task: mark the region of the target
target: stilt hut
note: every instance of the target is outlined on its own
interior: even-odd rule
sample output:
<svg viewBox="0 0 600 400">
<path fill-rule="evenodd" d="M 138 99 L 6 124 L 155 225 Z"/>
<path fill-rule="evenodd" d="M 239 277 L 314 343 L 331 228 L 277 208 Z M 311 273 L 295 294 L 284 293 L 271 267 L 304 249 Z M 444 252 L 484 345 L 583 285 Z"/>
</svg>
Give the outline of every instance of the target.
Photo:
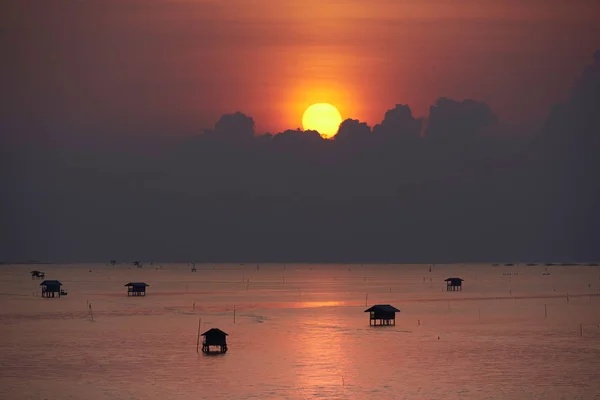
<svg viewBox="0 0 600 400">
<path fill-rule="evenodd" d="M 62 295 L 67 293 L 61 290 L 62 283 L 57 280 L 45 280 L 39 285 L 42 286 L 42 297 L 49 298 L 60 297 Z"/>
<path fill-rule="evenodd" d="M 206 354 L 213 353 L 227 353 L 227 348 L 226 337 L 228 334 L 221 330 L 217 328 L 213 328 L 201 334 L 204 338 L 202 345 L 202 352 Z M 211 347 L 216 347 L 219 349 L 215 351 L 211 351 Z"/>
<path fill-rule="evenodd" d="M 128 288 L 127 292 L 128 296 L 145 296 L 146 294 L 146 289 L 149 285 L 144 282 L 130 282 L 126 284 L 123 286 L 129 287 Z"/>
<path fill-rule="evenodd" d="M 462 291 L 462 283 L 464 280 L 460 278 L 456 277 L 452 277 L 445 280 L 447 284 L 447 291 Z"/>
<path fill-rule="evenodd" d="M 32 279 L 42 279 L 45 277 L 45 273 L 41 271 L 35 270 L 31 270 L 33 271 L 30 271 Z"/>
<path fill-rule="evenodd" d="M 369 322 L 370 326 L 395 326 L 395 313 L 400 311 L 400 310 L 388 304 L 381 304 L 379 305 L 375 305 L 364 311 L 370 313 L 370 317 Z"/>
</svg>

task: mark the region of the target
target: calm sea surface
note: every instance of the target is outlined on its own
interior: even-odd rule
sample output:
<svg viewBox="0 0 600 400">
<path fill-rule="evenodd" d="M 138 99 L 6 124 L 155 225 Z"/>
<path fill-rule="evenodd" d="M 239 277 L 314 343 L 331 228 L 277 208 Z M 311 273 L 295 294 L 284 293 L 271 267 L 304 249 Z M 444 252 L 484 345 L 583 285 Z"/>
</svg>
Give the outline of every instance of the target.
<svg viewBox="0 0 600 400">
<path fill-rule="evenodd" d="M 429 265 L 370 265 L 260 264 L 198 265 L 195 274 L 187 264 L 154 263 L 138 268 L 127 264 L 33 265 L 0 265 L 0 399 L 448 399 L 600 399 L 600 266 L 546 266 L 436 265 L 429 273 Z M 195 352 L 199 319 L 203 331 L 216 327 L 228 333 L 229 352 L 225 355 L 207 356 Z M 395 327 L 369 327 L 365 304 L 391 304 L 400 309 Z M 41 299 L 39 281 L 31 279 L 29 270 L 44 270 L 47 279 L 60 279 L 69 295 L 58 299 Z M 150 285 L 146 298 L 127 297 L 124 283 L 142 280 Z M 444 278 L 458 276 L 465 279 L 463 292 L 446 292 Z M 92 305 L 93 322 L 87 305 Z"/>
</svg>

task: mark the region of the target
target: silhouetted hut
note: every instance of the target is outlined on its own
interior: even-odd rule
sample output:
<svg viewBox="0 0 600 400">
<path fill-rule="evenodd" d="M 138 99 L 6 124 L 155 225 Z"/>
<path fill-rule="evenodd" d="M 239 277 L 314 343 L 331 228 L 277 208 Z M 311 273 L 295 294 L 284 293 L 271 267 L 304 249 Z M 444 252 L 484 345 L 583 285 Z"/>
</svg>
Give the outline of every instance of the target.
<svg viewBox="0 0 600 400">
<path fill-rule="evenodd" d="M 59 297 L 67 293 L 61 290 L 62 283 L 57 280 L 46 280 L 39 284 L 42 288 L 42 297 L 50 298 Z"/>
<path fill-rule="evenodd" d="M 447 283 L 447 291 L 462 291 L 462 285 L 463 279 L 456 277 L 452 277 L 454 278 L 449 278 L 444 281 Z"/>
<path fill-rule="evenodd" d="M 32 278 L 33 279 L 41 279 L 45 278 L 45 273 L 41 271 L 35 270 L 31 270 L 33 271 L 30 271 Z"/>
<path fill-rule="evenodd" d="M 395 313 L 400 311 L 400 310 L 388 304 L 384 304 L 382 305 L 375 305 L 364 311 L 370 313 L 370 321 L 369 319 L 370 326 L 384 326 L 395 325 Z"/>
<path fill-rule="evenodd" d="M 210 347 L 218 347 L 219 350 L 215 352 L 223 353 L 227 353 L 227 348 L 226 337 L 228 334 L 221 330 L 217 328 L 213 328 L 201 334 L 204 338 L 202 346 L 202 352 L 206 354 L 212 353 Z"/>
<path fill-rule="evenodd" d="M 130 282 L 124 285 L 124 286 L 128 287 L 127 294 L 128 292 L 128 296 L 145 296 L 146 294 L 146 289 L 149 285 L 144 282 Z"/>
</svg>

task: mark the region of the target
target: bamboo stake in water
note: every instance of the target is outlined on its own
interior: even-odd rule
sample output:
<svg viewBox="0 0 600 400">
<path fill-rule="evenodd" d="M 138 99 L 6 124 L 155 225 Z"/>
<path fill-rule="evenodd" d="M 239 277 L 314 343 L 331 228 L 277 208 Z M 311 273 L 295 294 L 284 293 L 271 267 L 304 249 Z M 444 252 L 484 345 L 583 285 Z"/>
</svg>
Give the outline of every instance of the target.
<svg viewBox="0 0 600 400">
<path fill-rule="evenodd" d="M 365 307 L 368 306 L 368 292 L 365 297 Z"/>
<path fill-rule="evenodd" d="M 548 305 L 544 304 L 544 309 L 545 315 L 544 317 L 546 320 L 547 316 L 547 306 Z"/>
<path fill-rule="evenodd" d="M 233 309 L 233 323 L 237 322 L 236 321 L 236 309 L 234 304 Z"/>
<path fill-rule="evenodd" d="M 201 321 L 201 316 L 199 319 L 197 335 L 197 345 L 196 350 L 198 354 L 198 351 L 200 340 Z"/>
<path fill-rule="evenodd" d="M 582 327 L 582 323 L 580 323 L 580 336 L 583 336 Z"/>
<path fill-rule="evenodd" d="M 345 383 L 343 375 L 342 376 L 342 385 L 345 386 Z"/>
</svg>

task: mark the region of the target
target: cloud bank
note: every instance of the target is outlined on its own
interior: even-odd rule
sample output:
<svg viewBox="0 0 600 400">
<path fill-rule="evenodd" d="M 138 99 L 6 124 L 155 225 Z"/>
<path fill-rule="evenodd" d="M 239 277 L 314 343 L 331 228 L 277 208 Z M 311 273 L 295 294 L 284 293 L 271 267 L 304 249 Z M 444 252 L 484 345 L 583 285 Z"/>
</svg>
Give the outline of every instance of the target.
<svg viewBox="0 0 600 400">
<path fill-rule="evenodd" d="M 575 85 L 567 102 L 553 107 L 542 130 L 526 140 L 487 133 L 498 119 L 488 105 L 480 101 L 440 98 L 431 107 L 427 119 L 415 118 L 408 105 L 397 105 L 386 112 L 382 122 L 372 127 L 358 120 L 346 119 L 333 140 L 324 140 L 317 132 L 294 130 L 256 136 L 254 119 L 240 112 L 223 115 L 212 128 L 157 153 L 30 147 L 4 149 L 2 181 L 2 224 L 0 256 L 5 261 L 33 259 L 54 261 L 155 260 L 205 261 L 448 262 L 494 260 L 551 260 L 580 261 L 600 259 L 599 235 L 600 221 L 600 160 L 600 51 Z"/>
</svg>

